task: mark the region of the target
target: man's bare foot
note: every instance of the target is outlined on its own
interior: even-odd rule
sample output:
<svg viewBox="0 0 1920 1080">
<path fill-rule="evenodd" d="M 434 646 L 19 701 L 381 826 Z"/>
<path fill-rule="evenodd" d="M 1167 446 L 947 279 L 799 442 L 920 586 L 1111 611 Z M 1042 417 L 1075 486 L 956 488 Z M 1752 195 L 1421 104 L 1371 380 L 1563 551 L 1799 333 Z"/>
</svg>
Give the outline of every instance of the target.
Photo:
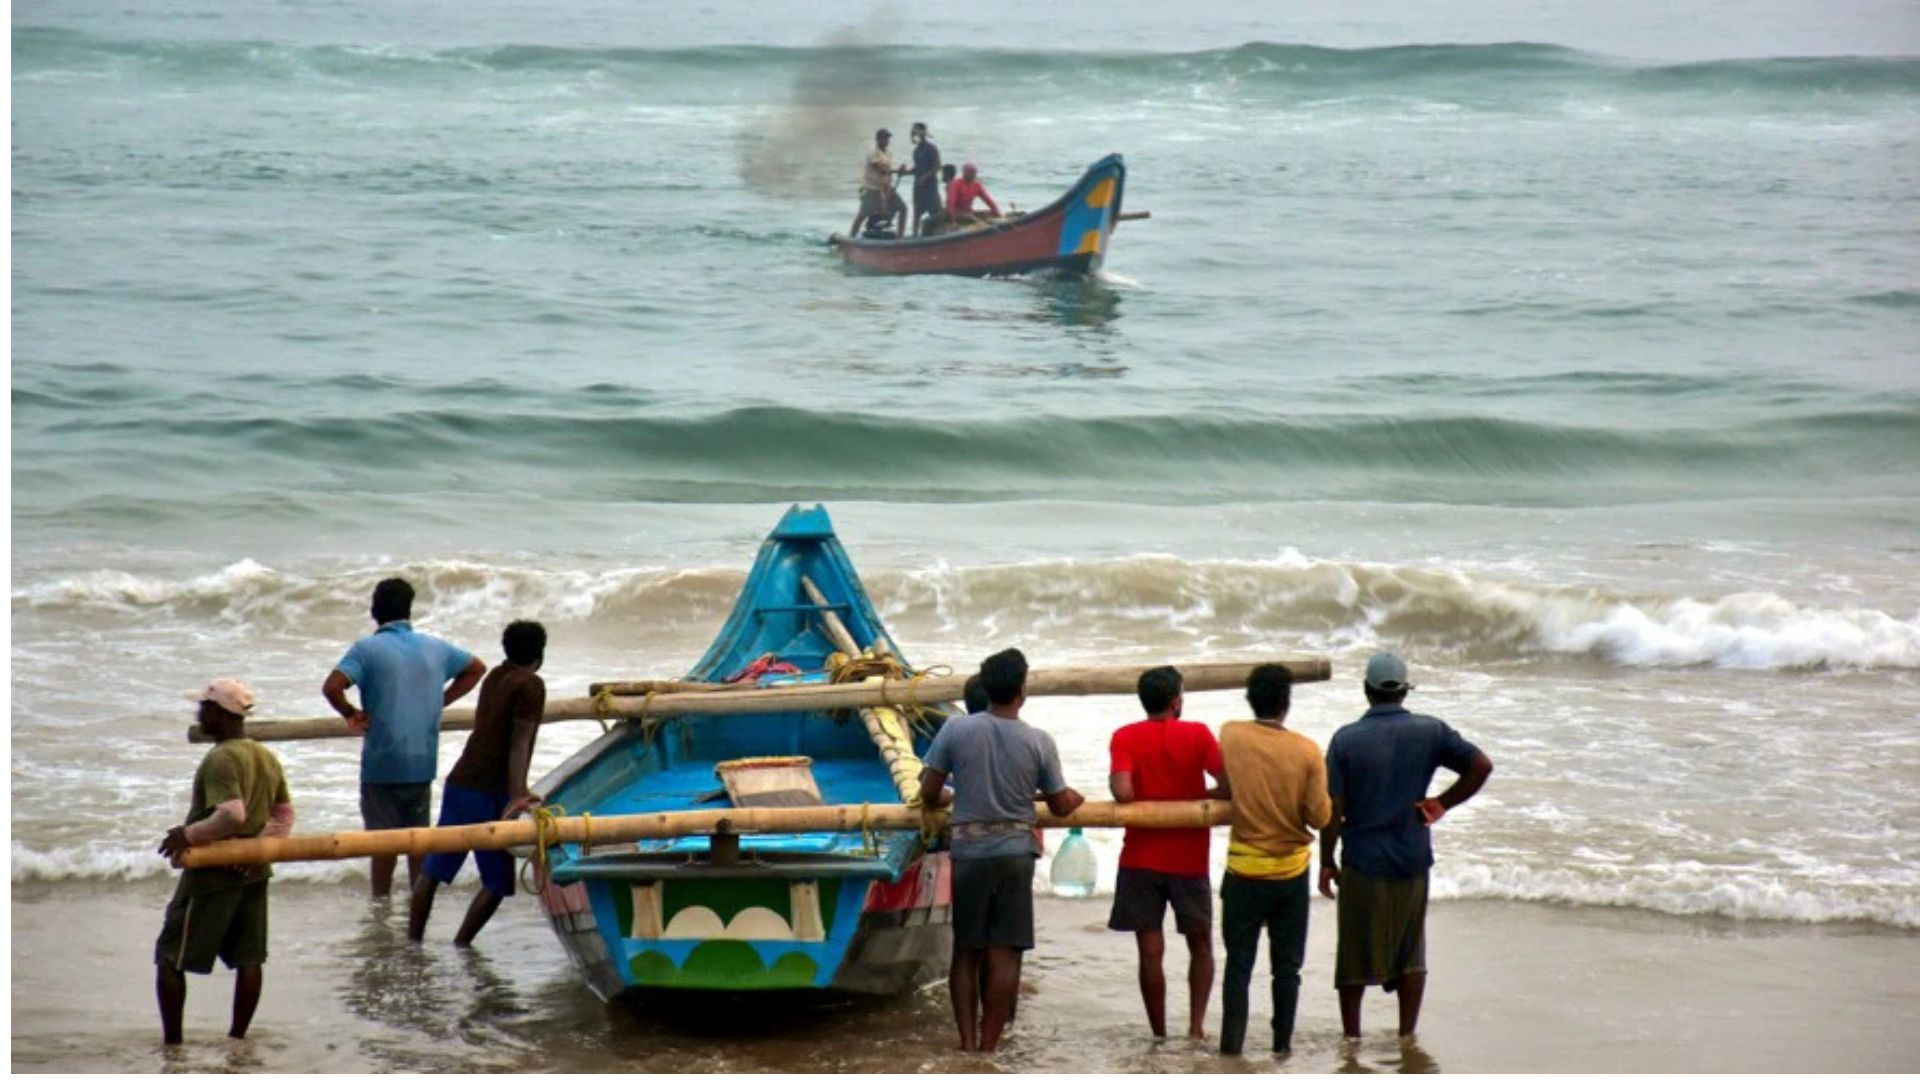
<svg viewBox="0 0 1920 1080">
<path fill-rule="evenodd" d="M 1203 1028 L 1191 1028 L 1187 1034 L 1187 1039 L 1195 1041 L 1205 1041 L 1209 1038 Z"/>
</svg>

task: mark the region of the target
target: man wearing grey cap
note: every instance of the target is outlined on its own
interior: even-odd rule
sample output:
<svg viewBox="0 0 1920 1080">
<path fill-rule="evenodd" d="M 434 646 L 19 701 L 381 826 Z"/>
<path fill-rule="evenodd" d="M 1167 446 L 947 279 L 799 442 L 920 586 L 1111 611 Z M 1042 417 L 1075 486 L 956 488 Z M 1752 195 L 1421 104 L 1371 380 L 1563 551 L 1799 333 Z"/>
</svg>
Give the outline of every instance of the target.
<svg viewBox="0 0 1920 1080">
<path fill-rule="evenodd" d="M 1443 721 L 1407 710 L 1402 702 L 1412 688 L 1404 661 L 1384 651 L 1369 659 L 1363 684 L 1370 707 L 1360 719 L 1337 730 L 1327 750 L 1327 783 L 1333 818 L 1321 835 L 1320 892 L 1337 900 L 1338 941 L 1335 976 L 1345 1036 L 1359 1038 L 1362 998 L 1367 985 L 1377 985 L 1399 996 L 1399 1034 L 1414 1035 L 1425 987 L 1424 919 L 1433 857 L 1430 830 L 1447 812 L 1476 794 L 1493 770 L 1491 759 Z M 1426 794 L 1436 769 L 1443 766 L 1459 775 L 1437 798 Z M 1345 839 L 1345 863 L 1335 861 L 1336 847 Z"/>
</svg>

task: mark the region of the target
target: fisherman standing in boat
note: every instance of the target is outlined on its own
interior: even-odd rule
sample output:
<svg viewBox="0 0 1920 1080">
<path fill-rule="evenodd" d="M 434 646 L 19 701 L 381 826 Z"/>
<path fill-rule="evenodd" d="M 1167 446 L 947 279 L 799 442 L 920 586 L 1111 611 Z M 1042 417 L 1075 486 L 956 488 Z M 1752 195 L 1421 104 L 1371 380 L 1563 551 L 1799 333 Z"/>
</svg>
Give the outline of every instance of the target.
<svg viewBox="0 0 1920 1080">
<path fill-rule="evenodd" d="M 156 991 L 166 1044 L 181 1043 L 187 972 L 210 975 L 216 957 L 237 972 L 229 1036 L 245 1037 L 262 991 L 268 934 L 268 883 L 271 866 L 189 868 L 182 873 L 155 946 Z M 157 851 L 171 860 L 191 847 L 233 837 L 284 837 L 292 831 L 294 812 L 281 763 L 271 751 L 245 736 L 245 718 L 256 702 L 252 691 L 237 679 L 220 679 L 188 697 L 198 702 L 198 723 L 215 742 L 196 772 L 187 822 L 168 831 Z"/>
<path fill-rule="evenodd" d="M 920 790 L 921 806 L 930 809 L 953 803 L 951 835 L 953 949 L 949 988 L 962 1050 L 995 1052 L 1017 996 L 1020 953 L 1034 946 L 1033 877 L 1036 858 L 1034 795 L 1041 794 L 1053 814 L 1070 815 L 1085 799 L 1065 783 L 1054 738 L 1020 720 L 1028 663 L 1017 649 L 1007 649 L 984 660 L 979 674 L 990 703 L 988 711 L 947 720 L 927 752 Z M 953 792 L 944 788 L 951 775 Z"/>
<path fill-rule="evenodd" d="M 1167 1036 L 1164 920 L 1167 907 L 1172 907 L 1176 929 L 1186 940 L 1189 956 L 1189 1039 L 1204 1039 L 1204 1019 L 1214 977 L 1212 893 L 1209 875 L 1210 829 L 1126 829 L 1108 929 L 1132 932 L 1137 940 L 1139 989 L 1154 1037 Z M 1212 731 L 1204 724 L 1182 720 L 1183 678 L 1176 668 L 1164 666 L 1146 670 L 1138 680 L 1137 693 L 1148 718 L 1117 729 L 1110 742 L 1110 788 L 1116 803 L 1159 800 L 1195 800 L 1209 797 L 1207 776 L 1225 777 L 1220 750 Z"/>
<path fill-rule="evenodd" d="M 927 125 L 923 122 L 915 122 L 910 130 L 910 140 L 914 143 L 913 162 L 910 172 L 914 178 L 912 207 L 913 235 L 922 235 L 926 225 L 937 221 L 944 212 L 944 202 L 939 179 L 942 167 L 941 157 L 937 145 L 931 142 Z"/>
<path fill-rule="evenodd" d="M 324 681 L 322 694 L 353 732 L 362 734 L 360 808 L 366 830 L 424 827 L 431 825 L 431 785 L 436 773 L 442 709 L 469 693 L 487 671 L 485 663 L 457 646 L 413 630 L 410 621 L 414 590 L 403 578 L 381 580 L 374 590 L 369 612 L 378 630 L 356 641 Z M 371 893 L 376 900 L 389 896 L 397 858 L 390 855 L 371 858 Z M 357 684 L 364 708 L 349 703 L 344 692 Z M 419 859 L 408 856 L 409 883 L 418 882 Z"/>
<path fill-rule="evenodd" d="M 489 672 L 482 683 L 476 705 L 474 726 L 460 757 L 444 781 L 438 826 L 445 827 L 508 820 L 541 801 L 528 791 L 527 776 L 547 697 L 544 683 L 538 672 L 543 663 L 547 634 L 541 623 L 521 620 L 508 624 L 501 638 L 506 661 Z M 505 898 L 515 894 L 513 856 L 505 851 L 473 851 L 473 858 L 482 882 L 453 941 L 456 946 L 469 946 Z M 467 859 L 466 851 L 429 854 L 410 902 L 408 938 L 421 942 L 439 884 L 450 884 Z"/>
<path fill-rule="evenodd" d="M 871 220 L 885 220 L 897 218 L 896 236 L 905 236 L 907 220 L 907 207 L 895 188 L 895 178 L 904 168 L 896 169 L 888 148 L 891 137 L 889 129 L 881 128 L 875 134 L 875 147 L 866 157 L 860 192 L 860 207 L 851 227 L 850 236 L 857 238 L 862 235 L 863 226 Z"/>
</svg>

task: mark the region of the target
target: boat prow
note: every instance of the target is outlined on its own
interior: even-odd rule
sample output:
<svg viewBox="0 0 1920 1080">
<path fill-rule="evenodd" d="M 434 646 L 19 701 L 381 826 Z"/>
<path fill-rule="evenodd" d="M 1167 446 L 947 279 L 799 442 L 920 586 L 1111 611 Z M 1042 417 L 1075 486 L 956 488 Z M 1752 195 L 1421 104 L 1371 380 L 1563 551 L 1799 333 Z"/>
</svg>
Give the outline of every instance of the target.
<svg viewBox="0 0 1920 1080">
<path fill-rule="evenodd" d="M 850 269 L 876 274 L 918 274 L 1009 275 L 1048 271 L 1068 274 L 1089 273 L 1100 267 L 1109 249 L 1113 230 L 1121 217 L 1126 171 L 1123 158 L 1116 152 L 1093 164 L 1065 195 L 1040 210 L 934 236 L 880 241 L 836 235 L 828 239 Z"/>
</svg>

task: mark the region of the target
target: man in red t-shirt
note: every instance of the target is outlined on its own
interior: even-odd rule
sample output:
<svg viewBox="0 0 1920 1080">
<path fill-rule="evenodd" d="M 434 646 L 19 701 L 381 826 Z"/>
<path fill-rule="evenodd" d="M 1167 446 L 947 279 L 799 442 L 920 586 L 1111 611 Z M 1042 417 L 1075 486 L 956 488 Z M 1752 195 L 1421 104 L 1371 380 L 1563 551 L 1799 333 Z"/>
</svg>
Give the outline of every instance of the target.
<svg viewBox="0 0 1920 1080">
<path fill-rule="evenodd" d="M 1186 939 L 1189 947 L 1190 1038 L 1205 1039 L 1203 1023 L 1214 975 L 1211 890 L 1209 878 L 1210 829 L 1130 829 L 1126 830 L 1109 929 L 1134 932 L 1139 954 L 1139 985 L 1154 1036 L 1166 1037 L 1163 922 L 1167 905 L 1173 906 L 1176 928 Z M 1173 666 L 1144 671 L 1138 682 L 1138 694 L 1149 718 L 1120 728 L 1111 739 L 1110 787 L 1116 802 L 1201 799 L 1211 796 L 1206 777 L 1225 778 L 1218 741 L 1206 725 L 1181 720 L 1183 678 Z"/>
<path fill-rule="evenodd" d="M 963 224 L 975 223 L 979 220 L 974 214 L 972 208 L 976 200 L 984 201 L 992 214 L 997 217 L 1001 214 L 999 208 L 978 178 L 978 166 L 972 162 L 966 162 L 960 177 L 950 182 L 947 191 L 947 214 L 950 221 Z"/>
</svg>

